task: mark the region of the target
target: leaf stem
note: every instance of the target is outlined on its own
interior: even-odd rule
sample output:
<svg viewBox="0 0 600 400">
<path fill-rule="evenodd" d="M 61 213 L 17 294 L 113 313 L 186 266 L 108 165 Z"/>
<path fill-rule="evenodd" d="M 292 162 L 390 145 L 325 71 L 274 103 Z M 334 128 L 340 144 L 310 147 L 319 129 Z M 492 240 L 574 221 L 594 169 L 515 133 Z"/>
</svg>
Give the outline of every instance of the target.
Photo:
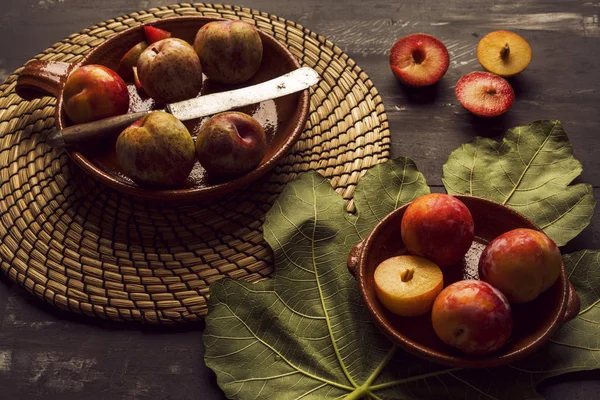
<svg viewBox="0 0 600 400">
<path fill-rule="evenodd" d="M 312 237 L 311 253 L 316 284 L 318 289 L 320 299 L 331 342 L 337 359 L 340 366 L 350 384 L 357 389 L 358 385 L 354 380 L 350 374 L 343 360 L 336 342 L 328 313 L 317 267 L 315 248 L 316 231 L 318 218 L 317 205 L 317 197 L 314 188 L 314 180 L 313 183 L 313 211 L 314 215 Z"/>
<path fill-rule="evenodd" d="M 369 398 L 372 400 L 382 400 L 381 398 L 373 393 L 369 390 L 368 393 Z"/>
<path fill-rule="evenodd" d="M 596 301 L 586 308 L 580 311 L 578 315 L 581 315 L 585 313 L 596 306 L 596 305 L 600 303 L 600 299 L 596 300 Z"/>
<path fill-rule="evenodd" d="M 369 391 L 365 386 L 366 385 L 361 385 L 363 386 L 358 387 L 348 395 L 345 398 L 345 400 L 355 400 L 360 399 L 368 395 Z"/>
<path fill-rule="evenodd" d="M 479 137 L 476 137 L 475 145 L 475 149 L 473 155 L 473 164 L 471 169 L 470 167 L 469 184 L 469 195 L 473 196 L 473 176 L 476 163 L 477 155 L 477 151 L 479 148 Z"/>
<path fill-rule="evenodd" d="M 550 132 L 543 142 L 535 152 L 534 154 L 525 166 L 518 180 L 514 185 L 513 189 L 511 191 L 502 203 L 502 205 L 506 205 L 517 189 L 521 183 L 524 177 L 528 171 L 535 159 L 539 154 L 542 149 L 546 144 L 554 132 L 557 125 L 556 121 L 550 131 Z M 519 138 L 521 133 L 519 129 Z"/>
<path fill-rule="evenodd" d="M 393 357 L 397 351 L 397 347 L 398 346 L 394 345 L 388 352 L 386 356 L 368 378 L 363 385 L 370 389 L 372 384 L 377 378 Z"/>
<path fill-rule="evenodd" d="M 452 368 L 450 369 L 442 370 L 426 374 L 423 374 L 415 376 L 402 379 L 395 380 L 372 386 L 368 389 L 371 391 L 376 391 L 384 389 L 401 384 L 403 384 L 418 380 L 445 374 L 448 374 L 461 369 L 459 368 Z"/>
</svg>

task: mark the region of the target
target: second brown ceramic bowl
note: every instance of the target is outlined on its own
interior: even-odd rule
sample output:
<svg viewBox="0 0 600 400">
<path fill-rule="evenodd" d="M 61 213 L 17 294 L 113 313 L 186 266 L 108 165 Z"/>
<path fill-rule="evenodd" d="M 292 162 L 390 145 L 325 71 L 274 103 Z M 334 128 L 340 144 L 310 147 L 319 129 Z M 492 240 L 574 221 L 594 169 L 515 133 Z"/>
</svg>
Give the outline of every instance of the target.
<svg viewBox="0 0 600 400">
<path fill-rule="evenodd" d="M 484 356 L 469 356 L 443 343 L 434 332 L 430 313 L 417 317 L 400 317 L 388 311 L 379 301 L 376 294 L 373 275 L 376 268 L 384 259 L 408 253 L 401 237 L 401 221 L 408 204 L 391 213 L 378 223 L 370 235 L 353 249 L 348 258 L 348 268 L 354 273 L 359 285 L 359 290 L 369 312 L 379 329 L 395 343 L 407 351 L 435 363 L 464 368 L 483 368 L 508 364 L 534 352 L 546 343 L 559 326 L 577 315 L 580 303 L 579 298 L 567 277 L 563 266 L 561 276 L 554 285 L 529 304 L 512 305 L 514 322 L 514 327 L 511 338 L 505 346 L 498 351 Z M 486 244 L 504 232 L 517 228 L 539 229 L 532 221 L 514 210 L 495 202 L 480 198 L 467 196 L 455 196 L 465 204 L 473 216 L 475 227 L 475 239 L 472 247 L 460 263 L 443 269 L 445 286 L 462 279 L 477 279 L 479 257 Z"/>
<path fill-rule="evenodd" d="M 304 129 L 309 109 L 309 90 L 239 109 L 258 120 L 272 140 L 263 159 L 255 169 L 230 181 L 216 181 L 211 179 L 197 161 L 187 181 L 181 187 L 173 189 L 149 189 L 137 185 L 122 172 L 117 162 L 114 147 L 116 136 L 102 145 L 95 144 L 85 147 L 67 149 L 69 155 L 77 165 L 90 175 L 106 185 L 120 191 L 139 198 L 162 201 L 192 201 L 215 198 L 232 191 L 242 188 L 266 174 L 292 148 Z M 26 64 L 18 79 L 16 89 L 21 98 L 31 99 L 45 93 L 57 97 L 56 125 L 59 130 L 67 127 L 69 123 L 63 110 L 62 93 L 67 76 L 77 67 L 90 64 L 100 64 L 116 70 L 120 59 L 132 47 L 144 39 L 143 25 L 151 25 L 171 32 L 173 36 L 192 43 L 199 28 L 215 18 L 189 16 L 169 18 L 134 27 L 116 34 L 92 50 L 78 63 L 67 63 L 37 60 Z M 249 81 L 237 86 L 217 85 L 205 79 L 202 94 L 229 90 L 262 82 L 287 73 L 300 67 L 299 63 L 287 48 L 271 36 L 259 31 L 263 46 L 263 61 L 257 73 Z M 130 112 L 143 111 L 156 108 L 151 99 L 140 97 L 133 84 L 128 84 L 130 95 Z M 205 119 L 185 123 L 193 134 Z"/>
</svg>

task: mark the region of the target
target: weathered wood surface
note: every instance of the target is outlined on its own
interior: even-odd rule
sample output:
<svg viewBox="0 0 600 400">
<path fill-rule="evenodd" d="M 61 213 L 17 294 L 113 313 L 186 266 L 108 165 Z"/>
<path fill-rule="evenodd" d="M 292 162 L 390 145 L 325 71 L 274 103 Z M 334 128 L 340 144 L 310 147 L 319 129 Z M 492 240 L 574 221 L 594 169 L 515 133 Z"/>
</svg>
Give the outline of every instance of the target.
<svg viewBox="0 0 600 400">
<path fill-rule="evenodd" d="M 412 157 L 432 185 L 441 185 L 441 168 L 449 152 L 478 134 L 498 138 L 506 128 L 544 118 L 560 119 L 573 143 L 576 157 L 583 163 L 584 171 L 580 181 L 594 184 L 596 198 L 600 198 L 600 158 L 597 154 L 600 143 L 600 113 L 598 109 L 600 84 L 600 2 L 583 0 L 545 0 L 501 1 L 450 0 L 400 1 L 246 0 L 238 4 L 290 19 L 326 37 L 350 55 L 370 76 L 383 98 L 390 122 L 394 156 L 405 155 Z M 0 277 L 0 399 L 222 399 L 222 395 L 215 383 L 213 373 L 203 365 L 202 324 L 171 328 L 139 327 L 87 319 L 59 312 L 31 297 L 4 277 Z M 150 0 L 1 0 L 0 5 L 0 77 L 5 77 L 34 55 L 70 34 L 112 17 L 174 2 Z M 474 53 L 479 37 L 493 29 L 515 29 L 530 41 L 534 53 L 532 63 L 525 73 L 512 81 L 518 96 L 513 108 L 505 117 L 489 121 L 474 118 L 459 106 L 454 96 L 454 84 L 462 74 L 480 69 Z M 398 37 L 418 31 L 430 33 L 445 41 L 451 53 L 451 67 L 441 83 L 430 90 L 416 92 L 403 89 L 391 74 L 387 61 L 389 49 Z M 600 399 L 600 373 L 595 371 L 558 377 L 544 384 L 542 390 L 549 399 Z M 600 247 L 600 219 L 597 215 L 588 229 L 566 247 L 566 251 Z"/>
</svg>

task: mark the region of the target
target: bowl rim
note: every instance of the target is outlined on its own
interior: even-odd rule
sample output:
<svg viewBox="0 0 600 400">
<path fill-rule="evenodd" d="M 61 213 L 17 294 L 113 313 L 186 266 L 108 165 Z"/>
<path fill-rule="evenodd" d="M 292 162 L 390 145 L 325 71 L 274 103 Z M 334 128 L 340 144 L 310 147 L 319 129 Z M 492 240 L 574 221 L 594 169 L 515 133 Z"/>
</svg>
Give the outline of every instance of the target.
<svg viewBox="0 0 600 400">
<path fill-rule="evenodd" d="M 155 201 L 182 202 L 187 202 L 214 199 L 239 189 L 243 188 L 262 177 L 275 167 L 280 160 L 291 150 L 305 129 L 309 113 L 310 99 L 310 92 L 308 88 L 298 94 L 300 94 L 299 104 L 292 116 L 293 127 L 284 142 L 279 148 L 266 162 L 247 173 L 234 179 L 208 186 L 197 188 L 171 189 L 149 189 L 124 183 L 97 166 L 75 148 L 65 148 L 66 152 L 73 161 L 89 175 L 106 185 L 118 191 L 140 199 Z M 203 16 L 177 16 L 145 22 L 122 31 L 112 36 L 94 48 L 80 60 L 72 64 L 67 75 L 79 67 L 87 64 L 88 60 L 103 48 L 119 40 L 124 35 L 132 31 L 143 29 L 146 26 L 158 26 L 175 22 L 203 21 L 207 23 L 214 21 L 229 21 L 229 19 Z M 287 47 L 272 36 L 262 31 L 256 27 L 262 41 L 266 41 L 283 53 L 296 69 L 301 67 L 298 60 Z M 63 79 L 61 84 L 55 112 L 55 120 L 58 128 L 63 130 L 63 91 L 66 79 Z"/>
<path fill-rule="evenodd" d="M 373 244 L 375 236 L 399 213 L 404 212 L 412 201 L 391 212 L 378 223 L 364 240 L 360 253 L 356 270 L 356 277 L 363 302 L 376 325 L 390 340 L 412 354 L 435 363 L 453 367 L 466 368 L 485 368 L 506 365 L 533 353 L 545 344 L 553 333 L 560 327 L 568 307 L 569 288 L 568 279 L 563 263 L 561 267 L 560 282 L 560 305 L 557 312 L 553 316 L 549 327 L 532 341 L 524 346 L 507 353 L 502 353 L 501 349 L 488 355 L 480 356 L 458 355 L 452 355 L 434 350 L 408 338 L 396 330 L 391 329 L 391 326 L 383 315 L 377 312 L 367 298 L 367 291 L 366 282 L 367 278 L 366 265 L 370 250 Z M 460 200 L 467 198 L 501 207 L 526 221 L 539 231 L 543 231 L 533 221 L 517 211 L 498 202 L 480 197 L 467 195 L 451 195 Z"/>
</svg>

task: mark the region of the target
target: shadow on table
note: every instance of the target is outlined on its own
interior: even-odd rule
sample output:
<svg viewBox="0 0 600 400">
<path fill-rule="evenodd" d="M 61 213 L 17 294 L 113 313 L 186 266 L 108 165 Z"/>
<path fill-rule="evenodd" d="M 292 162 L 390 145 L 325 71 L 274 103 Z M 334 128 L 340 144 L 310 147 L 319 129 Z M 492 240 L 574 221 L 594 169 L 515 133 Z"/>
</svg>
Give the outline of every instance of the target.
<svg viewBox="0 0 600 400">
<path fill-rule="evenodd" d="M 469 113 L 464 116 L 469 119 L 469 124 L 472 128 L 472 134 L 475 136 L 479 136 L 498 139 L 498 137 L 504 135 L 509 128 L 515 126 L 516 124 L 508 113 L 492 118 L 480 117 L 470 113 Z"/>
<path fill-rule="evenodd" d="M 118 322 L 89 317 L 61 310 L 31 295 L 0 273 L 0 350 L 8 350 L 19 363 L 13 362 L 13 382 L 0 375 L 0 385 L 5 389 L 5 381 L 10 383 L 0 398 L 47 398 L 52 389 L 47 385 L 31 385 L 28 379 L 32 371 L 39 371 L 40 382 L 60 382 L 65 373 L 69 373 L 68 382 L 75 382 L 83 398 L 96 398 L 98 388 L 111 391 L 111 398 L 120 398 L 127 393 L 134 393 L 142 385 L 153 393 L 155 398 L 184 398 L 225 399 L 218 386 L 215 373 L 205 365 L 202 335 L 206 324 L 202 321 L 168 326 L 151 325 L 129 322 Z M 40 369 L 36 364 L 41 357 L 44 367 Z M 187 382 L 190 376 L 194 377 L 194 381 Z"/>
<path fill-rule="evenodd" d="M 108 331 L 129 331 L 133 330 L 145 333 L 160 334 L 167 334 L 197 331 L 201 333 L 205 328 L 205 324 L 204 320 L 178 324 L 169 325 L 147 324 L 125 321 L 122 322 L 104 319 L 75 313 L 70 311 L 62 310 L 30 294 L 18 285 L 10 280 L 6 275 L 0 273 L 0 285 L 5 285 L 10 293 L 9 296 L 18 296 L 26 303 L 31 306 L 32 318 L 41 319 L 56 319 L 56 322 L 67 322 L 75 324 L 91 326 Z M 38 310 L 47 315 L 42 315 L 34 310 Z"/>
<path fill-rule="evenodd" d="M 515 99 L 526 98 L 531 94 L 535 92 L 535 91 L 529 83 L 527 78 L 519 75 L 517 75 L 506 79 L 508 80 L 514 91 L 515 95 Z"/>
<path fill-rule="evenodd" d="M 407 86 L 397 81 L 397 85 L 404 95 L 406 99 L 409 103 L 414 104 L 421 105 L 432 104 L 441 96 L 443 89 L 443 85 L 439 82 L 436 83 L 430 86 L 415 88 Z"/>
<path fill-rule="evenodd" d="M 547 379 L 538 385 L 538 392 L 542 394 L 546 400 L 563 400 L 567 399 L 580 400 L 585 400 L 598 399 L 600 391 L 600 370 L 592 370 L 590 371 L 581 371 L 564 374 Z"/>
</svg>

